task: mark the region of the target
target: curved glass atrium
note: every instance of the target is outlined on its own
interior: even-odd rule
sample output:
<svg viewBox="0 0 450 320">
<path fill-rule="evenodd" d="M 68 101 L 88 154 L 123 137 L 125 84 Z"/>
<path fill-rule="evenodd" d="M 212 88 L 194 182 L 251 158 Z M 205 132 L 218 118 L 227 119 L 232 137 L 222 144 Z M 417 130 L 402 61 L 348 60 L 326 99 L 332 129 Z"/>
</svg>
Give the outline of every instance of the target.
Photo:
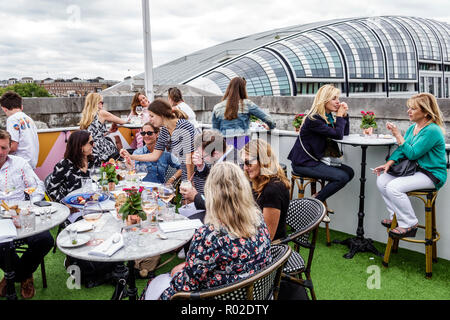
<svg viewBox="0 0 450 320">
<path fill-rule="evenodd" d="M 344 19 L 275 30 L 253 39 L 255 46 L 242 53 L 228 56 L 220 61 L 212 61 L 204 70 L 179 82 L 222 94 L 233 77 L 239 76 L 247 79 L 247 89 L 250 96 L 261 95 L 289 96 L 314 94 L 323 83 L 332 83 L 348 96 L 353 95 L 393 96 L 410 95 L 416 92 L 429 92 L 438 97 L 449 98 L 450 58 L 450 25 L 439 21 L 413 17 L 390 16 Z"/>
</svg>

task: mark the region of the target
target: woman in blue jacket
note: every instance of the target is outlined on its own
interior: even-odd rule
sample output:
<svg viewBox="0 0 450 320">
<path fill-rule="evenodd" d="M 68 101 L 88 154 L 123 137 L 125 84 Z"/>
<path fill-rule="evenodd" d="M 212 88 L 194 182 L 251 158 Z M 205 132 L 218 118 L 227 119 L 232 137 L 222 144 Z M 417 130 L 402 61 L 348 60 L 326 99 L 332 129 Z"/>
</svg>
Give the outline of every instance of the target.
<svg viewBox="0 0 450 320">
<path fill-rule="evenodd" d="M 324 201 L 341 189 L 353 178 L 354 172 L 352 168 L 343 164 L 339 166 L 331 166 L 319 161 L 324 155 L 328 138 L 335 139 L 342 139 L 344 135 L 348 135 L 349 131 L 349 118 L 347 114 L 348 107 L 346 103 L 340 103 L 339 98 L 340 90 L 331 85 L 323 85 L 318 91 L 316 95 L 312 106 L 304 120 L 300 129 L 298 138 L 288 156 L 291 161 L 293 170 L 296 174 L 313 178 L 322 179 L 328 181 L 321 191 L 314 195 L 317 199 Z M 337 113 L 334 119 L 332 112 Z"/>
</svg>

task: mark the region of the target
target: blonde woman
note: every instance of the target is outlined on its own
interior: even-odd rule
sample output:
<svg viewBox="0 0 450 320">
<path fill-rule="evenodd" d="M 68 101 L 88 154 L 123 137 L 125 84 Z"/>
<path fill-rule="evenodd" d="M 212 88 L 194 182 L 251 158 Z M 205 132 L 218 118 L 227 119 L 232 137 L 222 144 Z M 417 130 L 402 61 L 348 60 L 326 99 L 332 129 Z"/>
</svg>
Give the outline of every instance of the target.
<svg viewBox="0 0 450 320">
<path fill-rule="evenodd" d="M 207 179 L 205 187 L 206 209 L 205 225 L 196 230 L 184 263 L 177 266 L 172 270 L 170 284 L 160 297 L 161 290 L 154 290 L 158 283 L 157 278 L 152 281 L 146 291 L 146 299 L 168 299 L 178 291 L 197 291 L 232 283 L 247 277 L 263 268 L 272 261 L 269 233 L 259 210 L 252 196 L 251 187 L 240 167 L 230 162 L 222 162 L 213 166 Z"/>
<path fill-rule="evenodd" d="M 248 131 L 250 122 L 250 116 L 252 115 L 263 121 L 265 124 L 266 129 L 274 129 L 276 125 L 270 115 L 265 112 L 253 102 L 248 99 L 246 87 L 246 80 L 240 77 L 236 77 L 231 80 L 220 103 L 214 106 L 212 118 L 212 128 L 220 131 L 227 139 L 227 144 L 232 144 L 235 148 L 240 150 L 250 139 L 248 135 Z M 242 141 L 237 138 L 239 137 L 244 137 Z"/>
<path fill-rule="evenodd" d="M 313 104 L 301 126 L 298 138 L 288 156 L 291 161 L 293 170 L 296 174 L 313 178 L 322 179 L 328 182 L 321 191 L 314 196 L 319 200 L 324 201 L 344 187 L 354 177 L 354 172 L 352 168 L 344 164 L 336 167 L 325 164 L 320 161 L 324 154 L 326 148 L 327 138 L 336 139 L 342 139 L 344 135 L 348 135 L 349 131 L 349 118 L 347 114 L 348 108 L 347 104 L 339 101 L 340 90 L 331 85 L 323 85 L 318 91 L 313 102 Z"/>
<path fill-rule="evenodd" d="M 263 214 L 265 222 L 269 230 L 272 241 L 286 236 L 286 219 L 289 203 L 289 194 L 290 184 L 283 170 L 280 166 L 276 155 L 269 144 L 263 140 L 257 139 L 249 142 L 242 151 L 241 159 L 244 159 L 244 169 L 247 176 L 251 180 L 254 197 Z"/>
<path fill-rule="evenodd" d="M 386 128 L 391 131 L 399 146 L 392 154 L 386 163 L 375 168 L 373 172 L 377 174 L 377 185 L 385 202 L 390 217 L 382 221 L 383 226 L 390 227 L 395 212 L 398 226 L 390 232 L 391 236 L 398 238 L 415 237 L 418 222 L 408 197 L 406 193 L 413 190 L 420 189 L 434 188 L 439 189 L 446 183 L 447 176 L 445 142 L 444 133 L 445 133 L 443 117 L 435 97 L 428 93 L 422 93 L 411 97 L 407 102 L 409 120 L 415 123 L 410 126 L 403 137 L 397 127 L 391 123 L 387 123 Z M 389 173 L 390 166 L 404 158 L 415 161 L 419 166 L 417 172 L 409 176 L 396 177 Z"/>
</svg>

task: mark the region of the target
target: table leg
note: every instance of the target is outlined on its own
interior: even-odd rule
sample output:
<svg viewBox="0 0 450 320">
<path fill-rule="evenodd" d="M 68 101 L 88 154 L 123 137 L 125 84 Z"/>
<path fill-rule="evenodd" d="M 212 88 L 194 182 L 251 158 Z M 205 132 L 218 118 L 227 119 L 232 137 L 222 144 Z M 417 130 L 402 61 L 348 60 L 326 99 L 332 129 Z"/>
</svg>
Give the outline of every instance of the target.
<svg viewBox="0 0 450 320">
<path fill-rule="evenodd" d="M 365 189 L 366 175 L 365 177 L 366 163 L 366 152 L 368 146 L 362 144 L 362 155 L 361 168 L 360 185 L 359 206 L 358 219 L 357 236 L 352 238 L 347 239 L 342 241 L 336 240 L 332 242 L 336 243 L 349 246 L 350 251 L 343 256 L 344 258 L 351 259 L 356 253 L 361 252 L 371 252 L 381 257 L 384 256 L 374 246 L 372 240 L 364 238 L 364 211 Z"/>
<path fill-rule="evenodd" d="M 127 279 L 129 271 L 126 266 L 122 263 L 118 263 L 115 268 L 113 272 L 113 277 L 116 282 L 116 285 L 115 290 L 111 299 L 112 300 L 119 300 L 123 299 L 126 295 L 126 291 Z"/>
<path fill-rule="evenodd" d="M 13 243 L 14 242 L 11 242 L 6 249 L 6 266 L 5 275 L 4 275 L 7 282 L 6 292 L 6 296 L 7 300 L 17 300 L 17 297 L 15 287 L 15 272 L 12 265 L 12 261 L 13 257 L 12 257 L 15 253 L 15 247 Z"/>
<path fill-rule="evenodd" d="M 128 286 L 127 295 L 129 298 L 129 300 L 137 300 L 138 292 L 135 281 L 135 274 L 134 270 L 135 262 L 134 260 L 129 260 L 127 266 L 128 264 Z"/>
</svg>

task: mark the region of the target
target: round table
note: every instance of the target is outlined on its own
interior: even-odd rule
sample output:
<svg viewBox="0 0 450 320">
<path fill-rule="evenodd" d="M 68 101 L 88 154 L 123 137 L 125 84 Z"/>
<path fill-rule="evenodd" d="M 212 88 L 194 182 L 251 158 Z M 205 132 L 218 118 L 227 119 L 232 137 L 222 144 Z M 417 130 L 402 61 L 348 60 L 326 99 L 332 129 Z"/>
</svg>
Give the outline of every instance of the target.
<svg viewBox="0 0 450 320">
<path fill-rule="evenodd" d="M 15 271 L 12 269 L 11 262 L 12 255 L 15 254 L 15 250 L 16 246 L 20 244 L 20 240 L 23 240 L 27 238 L 49 230 L 54 227 L 59 225 L 67 219 L 70 214 L 69 208 L 64 205 L 55 202 L 51 202 L 51 207 L 57 210 L 52 214 L 51 219 L 46 221 L 42 222 L 38 216 L 36 216 L 35 229 L 28 231 L 23 228 L 17 228 L 17 236 L 14 240 L 9 243 L 9 250 L 6 250 L 6 263 L 5 278 L 7 281 L 7 300 L 16 300 L 17 298 L 14 282 L 15 275 Z M 14 203 L 21 205 L 28 205 L 30 201 L 15 201 Z"/>
<path fill-rule="evenodd" d="M 123 262 L 127 261 L 127 267 L 122 263 L 117 263 L 114 273 L 117 283 L 112 299 L 120 299 L 124 298 L 124 290 L 127 286 L 126 295 L 132 300 L 137 299 L 137 289 L 135 283 L 134 268 L 135 260 L 157 256 L 177 249 L 184 245 L 191 240 L 195 230 L 191 229 L 167 233 L 165 234 L 169 239 L 162 239 L 157 235 L 158 231 L 154 228 L 149 228 L 144 225 L 149 222 L 144 221 L 143 226 L 137 225 L 131 226 L 139 229 L 139 235 L 138 246 L 133 246 L 135 250 L 129 250 L 126 244 L 111 256 L 107 257 L 101 257 L 88 254 L 95 246 L 84 245 L 77 247 L 64 247 L 59 244 L 64 237 L 68 237 L 68 230 L 62 231 L 57 238 L 57 245 L 61 252 L 75 258 L 89 261 L 102 262 Z M 123 221 L 118 219 L 115 210 L 112 210 L 108 213 L 104 213 L 101 219 L 96 223 L 100 226 L 95 230 L 97 238 L 105 240 L 109 238 L 115 233 L 122 232 L 124 228 L 130 228 L 125 225 Z M 176 219 L 188 219 L 183 216 L 176 214 Z M 104 208 L 109 206 L 105 204 Z M 91 230 L 86 233 L 91 233 Z M 108 200 L 109 203 L 113 202 Z"/>
<path fill-rule="evenodd" d="M 378 135 L 371 135 L 371 136 L 355 134 L 346 135 L 342 140 L 334 140 L 341 144 L 350 145 L 356 147 L 360 146 L 362 151 L 361 164 L 360 189 L 359 200 L 358 225 L 356 232 L 357 236 L 342 241 L 336 240 L 332 242 L 349 246 L 350 251 L 344 255 L 344 258 L 351 259 L 358 252 L 371 252 L 382 257 L 383 255 L 374 247 L 372 239 L 364 238 L 364 201 L 365 197 L 366 167 L 366 151 L 369 146 L 388 146 L 390 151 L 390 147 L 396 143 L 396 139 L 392 137 L 386 138 L 379 138 Z M 386 158 L 386 160 L 389 156 L 389 153 Z"/>
</svg>

